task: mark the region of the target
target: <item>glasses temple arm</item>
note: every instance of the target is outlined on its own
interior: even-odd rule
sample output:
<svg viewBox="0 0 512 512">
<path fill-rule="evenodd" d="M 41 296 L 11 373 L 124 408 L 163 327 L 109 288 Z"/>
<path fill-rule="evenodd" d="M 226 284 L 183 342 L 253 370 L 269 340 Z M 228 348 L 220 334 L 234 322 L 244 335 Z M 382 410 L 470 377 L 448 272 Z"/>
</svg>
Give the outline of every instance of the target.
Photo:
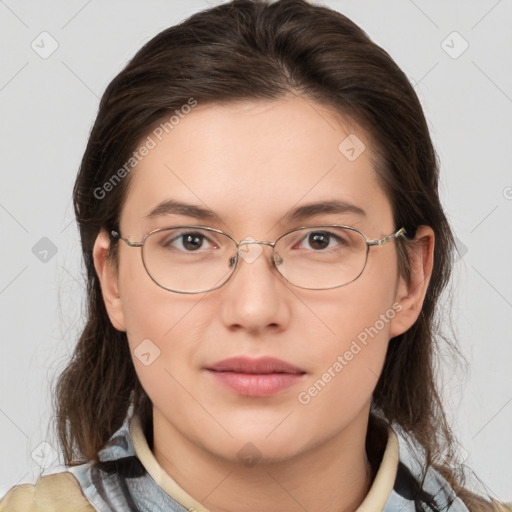
<svg viewBox="0 0 512 512">
<path fill-rule="evenodd" d="M 386 244 L 392 240 L 393 239 L 403 235 L 405 236 L 407 233 L 404 227 L 398 230 L 398 231 L 379 240 L 368 240 L 368 245 L 373 246 L 381 246 Z"/>
</svg>

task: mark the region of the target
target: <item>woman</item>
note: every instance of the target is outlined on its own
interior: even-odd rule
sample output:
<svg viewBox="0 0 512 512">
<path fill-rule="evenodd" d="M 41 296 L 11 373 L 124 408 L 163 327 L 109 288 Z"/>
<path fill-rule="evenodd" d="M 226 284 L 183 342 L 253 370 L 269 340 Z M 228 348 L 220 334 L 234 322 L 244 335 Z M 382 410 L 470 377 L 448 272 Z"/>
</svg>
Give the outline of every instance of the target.
<svg viewBox="0 0 512 512">
<path fill-rule="evenodd" d="M 503 510 L 502 506 L 466 491 L 452 453 L 454 444 L 434 380 L 434 319 L 439 297 L 450 276 L 454 240 L 438 197 L 438 167 L 427 125 L 414 89 L 392 59 L 343 14 L 299 0 L 261 1 L 239 0 L 199 13 L 148 41 L 104 93 L 75 186 L 74 201 L 88 277 L 89 314 L 73 358 L 57 384 L 56 401 L 59 434 L 68 471 L 40 478 L 36 484 L 14 487 L 1 502 L 0 510 L 69 510 L 290 511 Z"/>
</svg>

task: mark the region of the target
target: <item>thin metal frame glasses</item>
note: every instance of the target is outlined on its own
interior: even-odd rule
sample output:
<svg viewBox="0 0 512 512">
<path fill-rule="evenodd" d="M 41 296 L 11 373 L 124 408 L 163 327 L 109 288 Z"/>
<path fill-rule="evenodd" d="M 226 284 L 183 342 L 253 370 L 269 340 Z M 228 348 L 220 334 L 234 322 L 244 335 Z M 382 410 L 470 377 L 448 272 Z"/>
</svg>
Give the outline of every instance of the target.
<svg viewBox="0 0 512 512">
<path fill-rule="evenodd" d="M 241 253 L 243 247 L 255 244 L 271 246 L 273 266 L 286 281 L 299 288 L 314 290 L 332 289 L 347 285 L 360 277 L 366 267 L 370 246 L 380 247 L 407 233 L 403 227 L 381 239 L 369 240 L 362 232 L 350 226 L 334 224 L 298 227 L 283 234 L 275 242 L 246 239 L 239 242 L 221 230 L 201 225 L 181 225 L 155 229 L 146 234 L 140 242 L 134 242 L 122 237 L 118 231 L 112 230 L 110 235 L 116 240 L 122 240 L 130 247 L 141 247 L 142 263 L 150 278 L 161 288 L 178 293 L 202 293 L 218 289 L 226 283 L 234 273 L 241 259 L 251 262 L 247 255 Z M 183 247 L 184 237 L 194 250 L 188 251 L 175 247 L 180 238 Z M 207 240 L 210 246 L 205 249 L 192 245 Z M 303 242 L 312 245 L 317 249 L 303 248 Z M 329 246 L 324 247 L 326 240 Z M 175 283 L 181 286 L 170 286 Z M 208 284 L 200 285 L 203 281 Z"/>
</svg>

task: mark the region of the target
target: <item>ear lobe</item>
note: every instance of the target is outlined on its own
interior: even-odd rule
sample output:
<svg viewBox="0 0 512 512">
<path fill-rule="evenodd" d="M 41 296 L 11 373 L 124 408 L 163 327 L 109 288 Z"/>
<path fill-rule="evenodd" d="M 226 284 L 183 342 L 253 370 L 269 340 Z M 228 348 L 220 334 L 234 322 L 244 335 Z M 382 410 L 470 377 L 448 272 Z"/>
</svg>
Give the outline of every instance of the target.
<svg viewBox="0 0 512 512">
<path fill-rule="evenodd" d="M 424 300 L 428 287 L 432 273 L 434 254 L 435 235 L 432 229 L 428 226 L 420 226 L 417 230 L 416 236 L 412 245 L 407 249 L 409 254 L 410 264 L 410 279 L 407 283 L 405 278 L 400 276 L 395 299 L 397 303 L 401 305 L 401 309 L 397 313 L 391 322 L 390 333 L 390 338 L 400 335 L 409 329 L 417 319 L 421 312 Z"/>
<path fill-rule="evenodd" d="M 107 257 L 110 245 L 110 238 L 108 234 L 105 230 L 101 230 L 96 239 L 93 249 L 93 259 L 96 272 L 101 286 L 104 303 L 111 322 L 116 329 L 120 331 L 126 331 L 125 321 L 120 294 L 119 294 L 117 270 L 109 261 Z"/>
</svg>

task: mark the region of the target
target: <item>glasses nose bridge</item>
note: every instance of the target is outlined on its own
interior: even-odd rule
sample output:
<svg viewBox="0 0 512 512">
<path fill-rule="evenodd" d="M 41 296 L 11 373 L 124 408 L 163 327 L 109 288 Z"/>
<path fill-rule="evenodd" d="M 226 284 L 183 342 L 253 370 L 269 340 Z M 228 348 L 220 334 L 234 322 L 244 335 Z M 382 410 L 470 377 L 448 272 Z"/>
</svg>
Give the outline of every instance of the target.
<svg viewBox="0 0 512 512">
<path fill-rule="evenodd" d="M 264 241 L 259 240 L 255 240 L 248 238 L 250 239 L 245 239 L 237 243 L 236 251 L 238 256 L 241 256 L 241 251 L 244 246 L 262 245 L 271 247 L 272 251 L 272 261 L 275 257 L 274 251 L 276 242 Z M 253 257 L 245 258 L 247 257 L 242 257 L 245 261 L 250 262 L 254 261 L 257 257 L 257 255 L 253 255 Z M 263 253 L 263 249 L 260 249 L 258 253 L 259 254 Z"/>
<path fill-rule="evenodd" d="M 246 239 L 237 243 L 237 248 L 239 248 L 244 245 L 255 244 L 265 245 L 274 248 L 275 244 L 275 242 L 265 241 Z"/>
</svg>

